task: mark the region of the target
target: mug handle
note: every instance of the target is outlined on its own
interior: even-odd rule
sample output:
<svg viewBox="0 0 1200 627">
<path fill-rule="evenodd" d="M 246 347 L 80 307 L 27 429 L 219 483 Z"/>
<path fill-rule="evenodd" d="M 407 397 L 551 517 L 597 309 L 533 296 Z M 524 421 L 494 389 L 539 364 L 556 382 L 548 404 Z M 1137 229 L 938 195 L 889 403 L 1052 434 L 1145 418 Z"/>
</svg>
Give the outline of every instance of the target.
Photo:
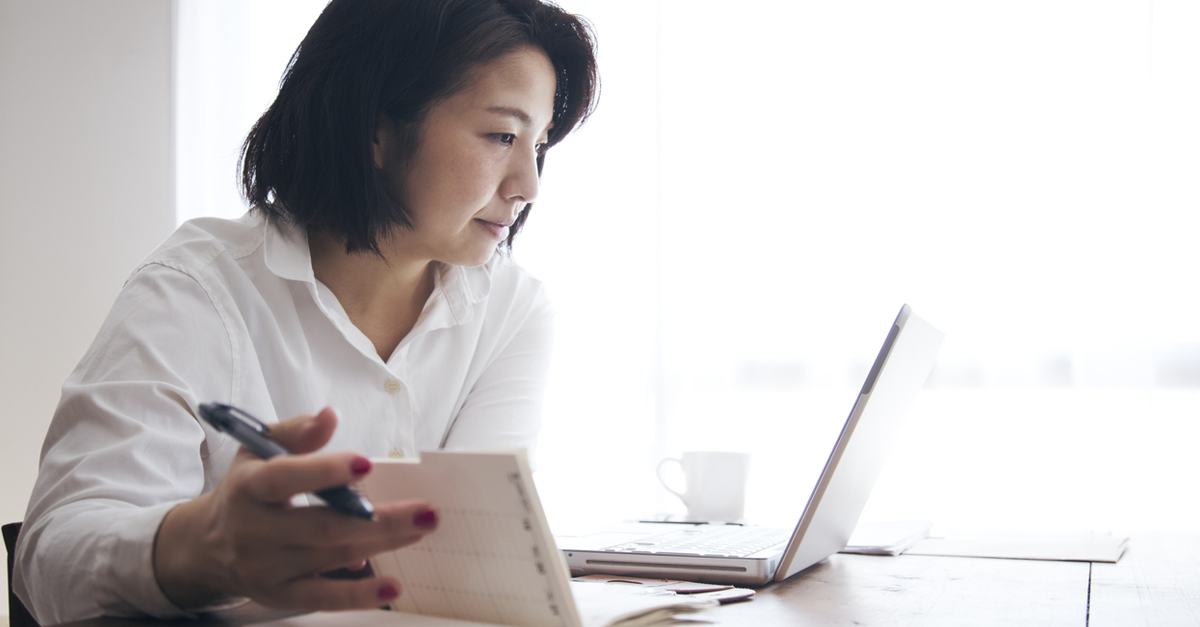
<svg viewBox="0 0 1200 627">
<path fill-rule="evenodd" d="M 660 482 L 665 489 L 676 496 L 687 505 L 686 495 L 672 488 L 662 476 L 662 470 L 665 463 L 672 462 L 679 464 L 682 472 L 682 463 L 680 459 L 672 458 L 666 458 L 660 461 L 656 469 L 656 474 Z"/>
</svg>

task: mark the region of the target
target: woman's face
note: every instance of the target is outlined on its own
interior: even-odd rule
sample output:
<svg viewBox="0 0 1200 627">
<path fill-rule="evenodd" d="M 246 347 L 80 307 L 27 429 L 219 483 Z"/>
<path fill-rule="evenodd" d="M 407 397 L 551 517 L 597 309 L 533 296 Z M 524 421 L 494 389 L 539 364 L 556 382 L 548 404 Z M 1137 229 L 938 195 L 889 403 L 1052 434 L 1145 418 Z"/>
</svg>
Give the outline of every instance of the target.
<svg viewBox="0 0 1200 627">
<path fill-rule="evenodd" d="M 439 261 L 456 265 L 478 266 L 488 261 L 525 204 L 535 201 L 539 185 L 536 160 L 551 125 L 556 81 L 553 65 L 539 48 L 521 48 L 477 69 L 471 85 L 431 109 L 423 125 L 417 150 L 407 164 L 397 163 L 383 131 L 376 143 L 376 164 L 385 170 L 391 185 L 413 218 L 413 229 L 397 229 L 386 246 L 404 258 Z"/>
</svg>

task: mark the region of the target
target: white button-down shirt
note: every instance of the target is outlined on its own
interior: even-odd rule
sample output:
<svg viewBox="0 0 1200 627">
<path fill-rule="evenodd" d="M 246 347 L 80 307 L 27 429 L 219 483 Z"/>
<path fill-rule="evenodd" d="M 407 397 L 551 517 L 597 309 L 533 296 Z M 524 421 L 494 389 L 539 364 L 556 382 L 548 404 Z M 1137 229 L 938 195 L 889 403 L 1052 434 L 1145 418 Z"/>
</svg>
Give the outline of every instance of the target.
<svg viewBox="0 0 1200 627">
<path fill-rule="evenodd" d="M 172 506 L 212 489 L 230 465 L 239 444 L 196 418 L 200 402 L 222 402 L 241 407 L 267 423 L 334 406 L 342 419 L 326 451 L 353 450 L 369 456 L 412 456 L 422 450 L 497 447 L 533 448 L 540 424 L 541 398 L 549 365 L 553 316 L 541 284 L 499 252 L 482 268 L 439 265 L 434 290 L 415 326 L 385 363 L 369 340 L 350 320 L 331 291 L 314 278 L 306 235 L 295 228 L 271 226 L 255 212 L 235 221 L 200 219 L 183 225 L 131 275 L 90 349 L 67 381 L 43 448 L 40 469 L 17 551 L 13 588 L 43 625 L 105 614 L 175 616 L 183 613 L 165 598 L 153 577 L 152 544 L 161 519 Z"/>
</svg>

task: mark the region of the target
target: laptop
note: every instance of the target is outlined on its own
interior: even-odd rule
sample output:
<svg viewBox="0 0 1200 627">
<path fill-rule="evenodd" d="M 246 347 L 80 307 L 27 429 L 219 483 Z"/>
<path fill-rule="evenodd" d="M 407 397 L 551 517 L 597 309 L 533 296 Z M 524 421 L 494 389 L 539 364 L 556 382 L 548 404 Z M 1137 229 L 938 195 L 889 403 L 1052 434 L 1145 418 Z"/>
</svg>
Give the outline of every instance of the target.
<svg viewBox="0 0 1200 627">
<path fill-rule="evenodd" d="M 793 530 L 723 524 L 671 523 L 620 523 L 593 533 L 555 538 L 573 576 L 599 574 L 676 579 L 735 585 L 760 585 L 787 578 L 843 549 L 851 536 L 903 419 L 929 375 L 944 335 L 904 305 L 887 335 L 802 514 Z"/>
</svg>

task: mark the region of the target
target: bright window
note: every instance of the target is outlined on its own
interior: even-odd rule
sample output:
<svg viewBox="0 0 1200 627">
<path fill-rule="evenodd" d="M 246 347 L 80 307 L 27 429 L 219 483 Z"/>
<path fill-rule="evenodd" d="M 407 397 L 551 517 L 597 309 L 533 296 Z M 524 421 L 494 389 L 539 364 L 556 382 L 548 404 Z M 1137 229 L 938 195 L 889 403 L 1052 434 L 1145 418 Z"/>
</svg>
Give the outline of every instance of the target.
<svg viewBox="0 0 1200 627">
<path fill-rule="evenodd" d="M 938 363 L 864 515 L 876 519 L 926 518 L 948 528 L 1199 530 L 1200 508 L 1187 494 L 1200 474 L 1190 446 L 1200 438 L 1200 270 L 1194 244 L 1200 232 L 1200 39 L 1200 6 L 1184 1 L 851 2 L 757 2 L 751 11 L 716 2 L 579 0 L 561 4 L 590 18 L 598 32 L 603 85 L 600 109 L 584 128 L 549 155 L 540 199 L 515 251 L 519 261 L 546 282 L 558 310 L 559 334 L 537 479 L 552 519 L 565 525 L 603 510 L 631 518 L 680 508 L 652 478 L 656 460 L 685 449 L 735 449 L 755 454 L 748 513 L 762 520 L 786 519 L 806 497 L 891 319 L 904 301 L 948 334 Z M 239 143 L 271 98 L 283 66 L 322 3 L 179 1 L 179 217 L 241 214 L 233 179 Z"/>
</svg>

